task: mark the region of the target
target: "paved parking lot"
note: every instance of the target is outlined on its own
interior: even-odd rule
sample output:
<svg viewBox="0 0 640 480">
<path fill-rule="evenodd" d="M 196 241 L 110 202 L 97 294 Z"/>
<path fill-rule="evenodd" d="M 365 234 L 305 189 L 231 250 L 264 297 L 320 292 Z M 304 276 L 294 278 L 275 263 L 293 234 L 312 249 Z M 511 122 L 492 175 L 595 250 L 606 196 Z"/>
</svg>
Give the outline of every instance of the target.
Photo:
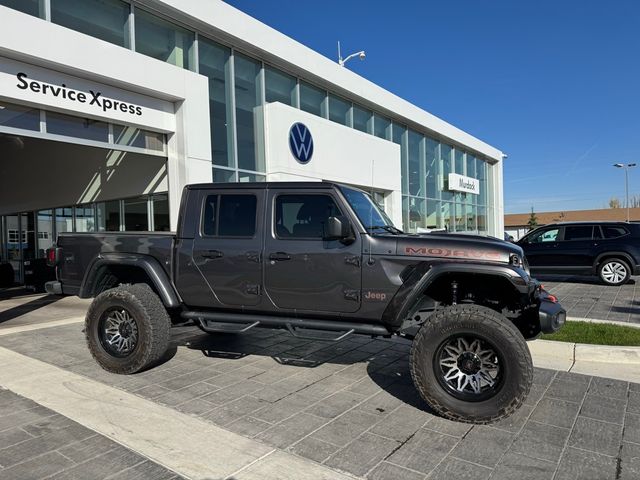
<svg viewBox="0 0 640 480">
<path fill-rule="evenodd" d="M 539 276 L 539 279 L 551 293 L 555 294 L 566 309 L 570 318 L 587 318 L 640 324 L 640 285 L 633 279 L 627 284 L 617 287 L 603 285 L 595 279 L 579 277 Z"/>
<path fill-rule="evenodd" d="M 525 405 L 511 418 L 490 426 L 474 426 L 448 421 L 433 414 L 414 391 L 408 371 L 409 342 L 353 336 L 337 343 L 300 340 L 280 331 L 254 329 L 244 335 L 208 335 L 193 327 L 175 329 L 170 353 L 163 365 L 134 376 L 111 375 L 97 367 L 86 349 L 80 320 L 86 304 L 76 298 L 14 297 L 0 301 L 0 347 L 58 367 L 73 374 L 169 408 L 177 416 L 184 414 L 297 457 L 322 464 L 334 471 L 374 480 L 399 479 L 640 479 L 640 384 L 536 368 L 535 383 Z M 90 468 L 91 478 L 179 478 L 179 471 L 172 471 L 137 452 L 10 391 L 0 389 L 0 478 L 85 478 Z M 566 303 L 568 298 L 581 297 L 570 308 L 579 308 L 582 297 L 601 302 L 611 287 L 585 284 L 545 282 Z M 635 298 L 635 284 L 614 289 L 618 300 Z M 15 328 L 31 328 L 63 317 L 68 321 L 57 326 L 14 333 Z M 184 442 L 189 442 L 190 432 L 184 431 Z"/>
<path fill-rule="evenodd" d="M 460 478 L 525 479 L 636 479 L 640 474 L 640 385 L 537 368 L 534 386 L 526 404 L 512 418 L 491 426 L 474 426 L 452 422 L 433 415 L 417 395 L 410 382 L 407 363 L 407 342 L 352 337 L 336 344 L 310 342 L 293 338 L 281 331 L 256 330 L 245 335 L 207 335 L 192 327 L 175 331 L 172 355 L 162 366 L 132 377 L 108 374 L 97 367 L 86 350 L 80 323 L 0 337 L 0 346 L 93 379 L 213 423 L 240 434 L 339 470 L 374 480 Z M 41 451 L 19 448 L 25 437 L 7 433 L 16 427 L 10 422 L 0 424 L 0 466 L 6 449 L 23 450 L 21 461 L 35 465 L 48 458 Z M 11 408 L 4 408 L 1 419 L 12 415 Z"/>
</svg>

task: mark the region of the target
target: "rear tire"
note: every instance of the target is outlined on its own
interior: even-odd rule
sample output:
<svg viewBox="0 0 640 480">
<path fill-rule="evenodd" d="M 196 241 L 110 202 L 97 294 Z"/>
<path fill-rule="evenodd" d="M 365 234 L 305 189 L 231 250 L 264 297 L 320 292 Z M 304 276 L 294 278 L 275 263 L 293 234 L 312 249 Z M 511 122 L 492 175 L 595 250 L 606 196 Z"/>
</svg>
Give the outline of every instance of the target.
<svg viewBox="0 0 640 480">
<path fill-rule="evenodd" d="M 627 262 L 619 258 L 607 258 L 598 266 L 598 275 L 603 282 L 607 285 L 614 286 L 619 286 L 627 283 L 631 275 L 631 269 Z"/>
<path fill-rule="evenodd" d="M 533 365 L 527 344 L 519 330 L 507 319 L 493 310 L 477 305 L 459 305 L 446 308 L 433 314 L 419 330 L 413 342 L 410 359 L 410 369 L 415 386 L 421 396 L 437 413 L 451 420 L 480 424 L 491 423 L 513 414 L 521 405 L 529 393 L 533 378 Z"/>
<path fill-rule="evenodd" d="M 151 367 L 162 359 L 168 349 L 171 322 L 168 314 L 160 299 L 147 284 L 135 284 L 121 286 L 104 291 L 95 298 L 88 310 L 85 322 L 85 335 L 90 352 L 98 364 L 107 371 L 120 374 L 132 374 Z"/>
</svg>

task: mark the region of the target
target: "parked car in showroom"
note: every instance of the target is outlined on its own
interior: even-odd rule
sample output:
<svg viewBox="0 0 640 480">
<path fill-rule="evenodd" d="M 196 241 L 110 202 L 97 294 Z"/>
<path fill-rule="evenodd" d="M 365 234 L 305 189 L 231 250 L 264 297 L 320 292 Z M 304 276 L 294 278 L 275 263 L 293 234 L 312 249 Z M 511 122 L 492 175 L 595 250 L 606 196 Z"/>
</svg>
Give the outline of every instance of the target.
<svg viewBox="0 0 640 480">
<path fill-rule="evenodd" d="M 597 275 L 606 285 L 618 286 L 628 282 L 631 276 L 640 274 L 640 224 L 621 222 L 566 222 L 547 225 L 533 230 L 517 242 L 524 251 L 533 274 Z"/>
</svg>

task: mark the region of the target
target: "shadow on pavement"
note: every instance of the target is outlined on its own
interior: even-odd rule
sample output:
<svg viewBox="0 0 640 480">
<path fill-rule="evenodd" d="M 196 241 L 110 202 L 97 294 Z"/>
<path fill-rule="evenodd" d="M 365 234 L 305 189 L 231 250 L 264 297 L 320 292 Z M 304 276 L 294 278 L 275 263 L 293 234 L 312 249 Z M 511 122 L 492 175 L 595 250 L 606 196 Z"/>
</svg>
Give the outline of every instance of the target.
<svg viewBox="0 0 640 480">
<path fill-rule="evenodd" d="M 220 358 L 228 360 L 237 360 L 250 355 L 265 356 L 270 357 L 279 364 L 292 366 L 304 369 L 312 369 L 324 364 L 353 365 L 366 362 L 366 371 L 371 380 L 386 392 L 407 404 L 433 415 L 437 415 L 421 398 L 413 384 L 409 368 L 409 343 L 375 339 L 365 344 L 372 349 L 371 353 L 356 348 L 365 346 L 348 338 L 338 342 L 296 339 L 284 331 L 261 329 L 255 329 L 253 335 L 243 334 L 218 333 L 212 335 L 192 331 L 191 335 L 182 335 L 173 338 L 172 349 L 183 346 L 193 350 L 200 350 L 204 356 L 211 358 Z M 287 351 L 278 353 L 278 346 L 282 343 L 287 343 Z M 266 343 L 279 342 L 265 347 L 265 337 L 269 337 Z"/>
<path fill-rule="evenodd" d="M 32 300 L 27 302 L 0 312 L 0 324 L 32 312 L 36 310 L 52 304 L 63 298 L 63 296 L 52 295 L 42 296 L 39 295 Z"/>
</svg>

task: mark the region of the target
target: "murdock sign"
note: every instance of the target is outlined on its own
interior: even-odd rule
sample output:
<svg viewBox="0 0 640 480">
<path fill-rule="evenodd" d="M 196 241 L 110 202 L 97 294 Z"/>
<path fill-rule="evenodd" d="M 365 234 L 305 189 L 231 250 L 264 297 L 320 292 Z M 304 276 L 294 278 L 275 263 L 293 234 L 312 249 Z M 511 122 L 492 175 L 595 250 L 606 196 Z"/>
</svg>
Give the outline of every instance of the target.
<svg viewBox="0 0 640 480">
<path fill-rule="evenodd" d="M 453 173 L 448 174 L 448 189 L 453 191 L 457 191 L 475 194 L 478 195 L 480 192 L 480 184 L 478 179 L 473 178 Z"/>
</svg>

